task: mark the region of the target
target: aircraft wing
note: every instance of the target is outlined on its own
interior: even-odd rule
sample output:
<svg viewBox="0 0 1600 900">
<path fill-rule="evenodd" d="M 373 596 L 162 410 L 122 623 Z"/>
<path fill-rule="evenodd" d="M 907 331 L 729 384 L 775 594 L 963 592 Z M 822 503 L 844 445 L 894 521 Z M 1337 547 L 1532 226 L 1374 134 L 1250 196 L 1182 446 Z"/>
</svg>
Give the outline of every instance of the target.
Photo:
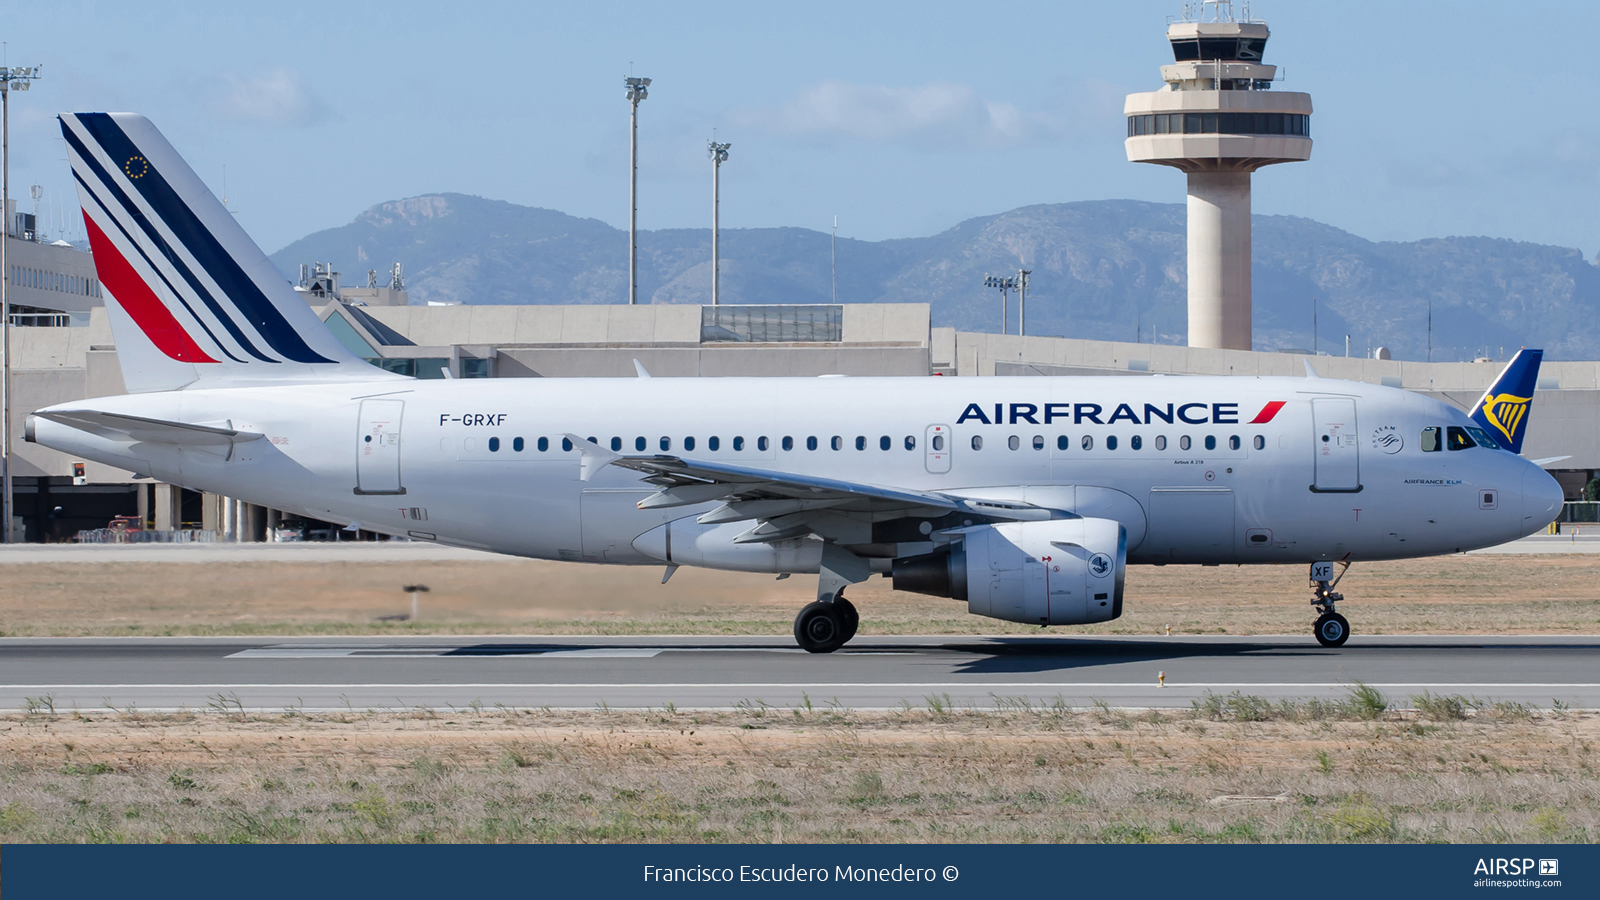
<svg viewBox="0 0 1600 900">
<path fill-rule="evenodd" d="M 172 444 L 187 446 L 228 446 L 264 438 L 264 434 L 223 427 L 178 422 L 92 410 L 53 410 L 36 412 L 34 415 L 109 439 Z"/>
<path fill-rule="evenodd" d="M 641 509 L 687 506 L 720 500 L 723 505 L 697 517 L 702 524 L 758 520 L 758 525 L 736 540 L 742 542 L 785 540 L 814 530 L 818 520 L 832 513 L 878 521 L 912 516 L 933 517 L 962 512 L 987 519 L 1028 520 L 1052 518 L 1052 511 L 1031 504 L 966 498 L 935 492 L 889 487 L 662 455 L 648 456 L 618 456 L 609 464 L 644 473 L 644 480 L 662 489 L 639 503 Z"/>
</svg>

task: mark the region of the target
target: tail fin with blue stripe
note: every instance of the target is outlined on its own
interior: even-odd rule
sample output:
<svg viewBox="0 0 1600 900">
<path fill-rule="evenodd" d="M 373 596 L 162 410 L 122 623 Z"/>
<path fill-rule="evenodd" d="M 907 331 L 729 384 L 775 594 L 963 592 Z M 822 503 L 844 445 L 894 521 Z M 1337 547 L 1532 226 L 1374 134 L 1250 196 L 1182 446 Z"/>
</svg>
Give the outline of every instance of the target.
<svg viewBox="0 0 1600 900">
<path fill-rule="evenodd" d="M 1542 349 L 1521 349 L 1479 400 L 1471 412 L 1471 418 L 1496 438 L 1505 449 L 1520 455 L 1542 357 Z"/>
<path fill-rule="evenodd" d="M 364 362 L 340 343 L 149 120 L 136 114 L 78 113 L 59 116 L 92 250 L 127 387 L 131 392 L 322 381 L 381 381 L 396 377 Z"/>
</svg>

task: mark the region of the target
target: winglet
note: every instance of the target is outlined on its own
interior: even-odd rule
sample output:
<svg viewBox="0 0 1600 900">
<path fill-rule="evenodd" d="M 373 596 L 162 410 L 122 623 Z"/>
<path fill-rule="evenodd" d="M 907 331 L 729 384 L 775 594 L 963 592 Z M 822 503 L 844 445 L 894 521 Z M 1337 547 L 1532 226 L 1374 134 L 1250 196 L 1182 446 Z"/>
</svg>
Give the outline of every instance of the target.
<svg viewBox="0 0 1600 900">
<path fill-rule="evenodd" d="M 588 481 L 599 470 L 613 461 L 622 458 L 621 454 L 606 449 L 591 440 L 569 433 L 564 435 L 581 454 L 580 467 L 580 481 Z"/>
<path fill-rule="evenodd" d="M 1520 454 L 1542 357 L 1542 349 L 1525 349 L 1520 350 L 1475 405 L 1470 414 L 1471 418 L 1496 438 L 1502 447 L 1515 454 Z"/>
<path fill-rule="evenodd" d="M 652 377 L 650 374 L 638 359 L 633 359 L 633 363 L 638 377 L 647 379 Z"/>
<path fill-rule="evenodd" d="M 1306 377 L 1316 379 L 1321 377 L 1312 365 L 1311 361 L 1308 359 L 1303 359 L 1304 368 L 1305 366 Z"/>
</svg>

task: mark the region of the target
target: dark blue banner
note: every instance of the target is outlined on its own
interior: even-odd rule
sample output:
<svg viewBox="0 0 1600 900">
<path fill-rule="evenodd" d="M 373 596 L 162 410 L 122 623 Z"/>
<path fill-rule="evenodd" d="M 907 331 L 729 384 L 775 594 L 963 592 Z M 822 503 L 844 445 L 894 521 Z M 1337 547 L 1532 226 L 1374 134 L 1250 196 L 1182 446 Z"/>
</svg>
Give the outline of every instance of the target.
<svg viewBox="0 0 1600 900">
<path fill-rule="evenodd" d="M 1554 891 L 1556 897 L 1600 897 L 1600 846 L 1388 845 L 1067 845 L 750 845 L 328 846 L 306 845 L 206 846 L 180 845 L 67 846 L 5 845 L 0 883 L 6 900 L 101 900 L 105 898 L 346 900 L 371 897 L 393 900 L 484 895 L 545 897 L 556 891 L 589 896 L 697 897 L 992 896 L 997 891 L 1038 891 L 1040 896 L 1183 897 L 1408 898 L 1515 896 Z"/>
</svg>

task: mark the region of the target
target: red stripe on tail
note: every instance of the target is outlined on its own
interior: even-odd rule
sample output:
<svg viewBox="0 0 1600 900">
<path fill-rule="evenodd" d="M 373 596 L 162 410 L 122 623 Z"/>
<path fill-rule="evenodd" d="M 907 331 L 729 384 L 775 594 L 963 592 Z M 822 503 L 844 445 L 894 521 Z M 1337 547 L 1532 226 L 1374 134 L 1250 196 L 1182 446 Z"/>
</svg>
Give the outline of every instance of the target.
<svg viewBox="0 0 1600 900">
<path fill-rule="evenodd" d="M 89 216 L 85 212 L 84 217 L 98 277 L 104 286 L 158 349 L 173 359 L 193 363 L 213 363 L 218 362 L 202 351 L 183 327 Z"/>
<path fill-rule="evenodd" d="M 1262 409 L 1248 424 L 1262 424 L 1270 422 L 1282 408 L 1286 405 L 1286 401 L 1269 401 Z"/>
</svg>

